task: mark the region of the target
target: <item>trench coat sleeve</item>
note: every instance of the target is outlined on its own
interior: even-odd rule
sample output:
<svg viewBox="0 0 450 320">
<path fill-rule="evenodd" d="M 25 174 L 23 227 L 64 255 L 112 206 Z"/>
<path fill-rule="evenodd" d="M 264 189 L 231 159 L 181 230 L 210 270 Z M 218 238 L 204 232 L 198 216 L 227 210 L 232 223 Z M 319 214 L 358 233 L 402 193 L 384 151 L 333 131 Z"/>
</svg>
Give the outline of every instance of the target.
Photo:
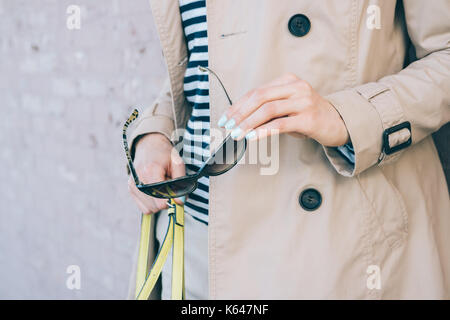
<svg viewBox="0 0 450 320">
<path fill-rule="evenodd" d="M 131 134 L 129 140 L 130 149 L 132 157 L 134 157 L 134 147 L 139 137 L 148 133 L 161 133 L 167 137 L 171 141 L 175 126 L 173 117 L 172 106 L 172 97 L 169 78 L 167 77 L 157 99 L 140 114 L 134 129 Z"/>
<path fill-rule="evenodd" d="M 394 147 L 412 138 L 412 145 L 419 142 L 438 129 L 450 120 L 450 8 L 448 0 L 425 1 L 419 0 L 404 1 L 404 8 L 406 24 L 410 39 L 415 48 L 418 60 L 396 74 L 384 77 L 377 81 L 330 94 L 326 97 L 341 115 L 347 127 L 355 152 L 355 165 L 349 163 L 337 152 L 336 148 L 324 147 L 326 155 L 336 170 L 344 176 L 354 176 L 375 165 L 382 165 L 393 161 L 410 146 L 387 156 L 383 150 L 383 134 L 384 130 L 408 121 L 411 125 L 411 131 L 405 128 L 389 135 L 389 146 Z"/>
</svg>

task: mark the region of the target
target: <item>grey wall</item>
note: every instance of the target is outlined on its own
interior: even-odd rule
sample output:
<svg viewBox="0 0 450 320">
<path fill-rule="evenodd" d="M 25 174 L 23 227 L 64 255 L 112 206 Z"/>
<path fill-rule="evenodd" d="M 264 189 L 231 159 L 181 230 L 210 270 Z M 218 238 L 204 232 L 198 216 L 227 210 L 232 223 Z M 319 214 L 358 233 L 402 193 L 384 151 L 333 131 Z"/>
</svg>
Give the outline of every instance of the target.
<svg viewBox="0 0 450 320">
<path fill-rule="evenodd" d="M 143 108 L 155 98 L 166 72 L 147 0 L 0 0 L 0 140 L 2 147 L 0 151 L 0 299 L 32 298 L 89 299 L 125 298 L 139 229 L 139 213 L 127 193 L 125 163 L 121 137 L 121 126 L 135 104 Z M 72 4 L 81 6 L 81 30 L 70 30 L 66 27 L 67 7 Z M 68 265 L 78 265 L 81 270 L 81 290 L 69 290 L 66 286 Z"/>
</svg>

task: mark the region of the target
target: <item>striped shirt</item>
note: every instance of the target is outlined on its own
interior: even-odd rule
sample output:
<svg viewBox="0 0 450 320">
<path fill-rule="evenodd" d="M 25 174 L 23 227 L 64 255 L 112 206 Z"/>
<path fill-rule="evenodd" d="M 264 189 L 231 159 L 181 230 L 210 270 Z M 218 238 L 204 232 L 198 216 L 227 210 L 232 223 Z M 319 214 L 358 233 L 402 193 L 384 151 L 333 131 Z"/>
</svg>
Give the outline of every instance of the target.
<svg viewBox="0 0 450 320">
<path fill-rule="evenodd" d="M 209 155 L 210 133 L 209 135 L 210 121 L 209 98 L 209 89 L 208 74 L 198 70 L 198 65 L 208 67 L 208 45 L 206 15 L 206 0 L 179 0 L 180 12 L 188 50 L 188 57 L 187 68 L 184 77 L 184 93 L 187 100 L 192 106 L 192 113 L 188 122 L 183 138 L 182 156 L 185 163 L 187 174 L 191 174 L 196 172 Z M 209 177 L 206 176 L 199 179 L 197 189 L 187 197 L 185 205 L 185 212 L 189 214 L 194 218 L 208 225 L 209 191 Z"/>
<path fill-rule="evenodd" d="M 184 93 L 187 100 L 192 106 L 192 113 L 188 122 L 183 138 L 182 156 L 185 163 L 187 174 L 191 174 L 198 171 L 202 163 L 206 160 L 209 154 L 210 133 L 209 135 L 210 123 L 209 89 L 208 74 L 200 71 L 198 65 L 208 67 L 208 42 L 207 31 L 206 0 L 179 0 L 180 12 L 188 50 L 188 60 L 187 67 L 184 78 Z M 194 218 L 208 225 L 209 193 L 209 177 L 206 176 L 199 179 L 197 189 L 192 193 L 188 197 L 185 204 L 185 212 L 189 214 Z M 354 154 L 353 147 L 350 142 L 349 144 L 336 148 L 350 163 L 354 164 Z"/>
</svg>

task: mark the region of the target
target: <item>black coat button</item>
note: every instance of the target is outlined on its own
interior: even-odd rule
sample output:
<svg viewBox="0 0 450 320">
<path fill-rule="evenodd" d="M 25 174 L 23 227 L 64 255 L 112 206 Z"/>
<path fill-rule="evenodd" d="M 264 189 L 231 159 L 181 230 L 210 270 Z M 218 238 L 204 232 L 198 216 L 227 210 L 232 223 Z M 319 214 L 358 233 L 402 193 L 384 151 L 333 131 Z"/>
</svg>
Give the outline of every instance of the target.
<svg viewBox="0 0 450 320">
<path fill-rule="evenodd" d="M 322 203 L 322 199 L 321 194 L 315 189 L 311 188 L 305 190 L 301 193 L 299 198 L 299 202 L 302 208 L 308 211 L 313 211 L 317 209 L 321 204 Z"/>
<path fill-rule="evenodd" d="M 302 37 L 306 35 L 309 31 L 311 27 L 311 25 L 310 21 L 307 16 L 306 16 L 302 14 L 297 14 L 293 16 L 292 16 L 289 21 L 288 23 L 288 27 L 291 34 L 297 37 Z"/>
</svg>

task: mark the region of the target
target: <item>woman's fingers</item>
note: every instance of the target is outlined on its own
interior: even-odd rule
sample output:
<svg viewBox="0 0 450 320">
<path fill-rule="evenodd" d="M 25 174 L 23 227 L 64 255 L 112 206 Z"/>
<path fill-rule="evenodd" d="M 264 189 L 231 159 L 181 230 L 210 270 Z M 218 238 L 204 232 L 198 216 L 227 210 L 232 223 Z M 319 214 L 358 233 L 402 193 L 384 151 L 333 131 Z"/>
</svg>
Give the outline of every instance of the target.
<svg viewBox="0 0 450 320">
<path fill-rule="evenodd" d="M 274 100 L 283 99 L 287 98 L 295 92 L 295 87 L 288 85 L 294 83 L 299 80 L 294 74 L 287 74 L 272 81 L 267 84 L 249 92 L 231 106 L 221 118 L 218 123 L 219 127 L 224 127 L 227 129 L 233 129 L 238 124 L 247 116 L 264 103 Z"/>
<path fill-rule="evenodd" d="M 164 181 L 168 179 L 173 179 L 185 175 L 185 164 L 172 144 L 163 134 L 157 133 L 150 133 L 142 137 L 136 145 L 134 164 L 138 177 L 143 184 L 150 184 Z M 149 196 L 138 189 L 132 179 L 129 182 L 129 189 L 132 196 L 140 210 L 145 214 L 149 214 L 157 212 L 163 209 L 167 208 L 167 200 Z M 182 204 L 182 199 L 175 199 L 177 203 Z"/>
<path fill-rule="evenodd" d="M 167 173 L 166 172 L 166 168 L 165 168 L 161 165 L 157 163 L 152 162 L 147 164 L 141 169 L 141 167 L 137 167 L 136 169 L 137 173 L 140 178 L 141 182 L 145 184 L 150 184 L 159 182 L 164 181 Z"/>
<path fill-rule="evenodd" d="M 148 195 L 142 192 L 135 186 L 133 181 L 130 190 L 133 196 L 139 207 L 144 214 L 151 214 L 161 210 L 167 207 L 167 200 L 148 196 Z M 162 167 L 164 166 L 156 162 L 150 162 L 143 166 L 138 166 L 136 169 L 142 183 L 146 184 L 150 184 L 160 182 L 166 180 L 166 177 L 168 168 Z"/>
<path fill-rule="evenodd" d="M 128 187 L 130 193 L 132 197 L 139 209 L 143 214 L 152 214 L 157 212 L 163 209 L 167 208 L 167 200 L 163 199 L 154 198 L 147 195 L 138 190 L 135 184 L 133 179 L 129 178 Z"/>
<path fill-rule="evenodd" d="M 301 109 L 302 105 L 302 101 L 300 100 L 282 99 L 284 100 L 278 100 L 265 103 L 260 107 L 258 108 L 241 122 L 231 133 L 232 138 L 238 140 L 244 137 L 246 134 L 248 139 L 253 136 L 252 130 L 268 122 L 273 119 L 291 115 L 297 112 Z"/>
<path fill-rule="evenodd" d="M 244 137 L 251 140 L 266 137 L 275 133 L 296 133 L 313 139 L 326 146 L 336 146 L 344 144 L 350 139 L 344 122 L 334 107 L 314 90 L 310 84 L 292 74 L 288 74 L 248 93 L 232 106 L 227 111 L 220 119 L 218 125 L 232 131 L 230 136 L 234 139 L 240 139 Z"/>
<path fill-rule="evenodd" d="M 276 100 L 285 99 L 289 98 L 291 94 L 293 94 L 292 88 L 288 86 L 280 85 L 282 86 L 276 86 L 265 88 L 256 89 L 249 95 L 240 100 L 229 109 L 224 116 L 219 122 L 222 123 L 226 118 L 226 123 L 222 126 L 229 130 L 233 129 L 245 119 L 249 115 L 265 103 Z"/>
<path fill-rule="evenodd" d="M 186 175 L 185 164 L 183 160 L 179 155 L 175 148 L 173 148 L 171 156 L 170 171 L 169 173 L 171 178 L 173 179 L 184 176 Z M 176 198 L 174 199 L 177 204 L 182 205 L 183 205 L 185 201 L 185 197 L 180 197 L 182 198 Z"/>
<path fill-rule="evenodd" d="M 173 148 L 171 153 L 170 162 L 170 167 L 169 174 L 172 179 L 184 176 L 186 175 L 185 166 L 185 164 L 183 160 L 180 156 L 178 152 L 175 148 Z"/>
<path fill-rule="evenodd" d="M 297 127 L 297 123 L 296 122 L 300 121 L 301 116 L 296 116 L 290 117 L 286 116 L 284 117 L 276 118 L 260 126 L 253 130 L 248 134 L 247 133 L 247 138 L 250 140 L 262 139 L 269 136 L 276 135 L 282 133 L 294 132 Z"/>
</svg>

